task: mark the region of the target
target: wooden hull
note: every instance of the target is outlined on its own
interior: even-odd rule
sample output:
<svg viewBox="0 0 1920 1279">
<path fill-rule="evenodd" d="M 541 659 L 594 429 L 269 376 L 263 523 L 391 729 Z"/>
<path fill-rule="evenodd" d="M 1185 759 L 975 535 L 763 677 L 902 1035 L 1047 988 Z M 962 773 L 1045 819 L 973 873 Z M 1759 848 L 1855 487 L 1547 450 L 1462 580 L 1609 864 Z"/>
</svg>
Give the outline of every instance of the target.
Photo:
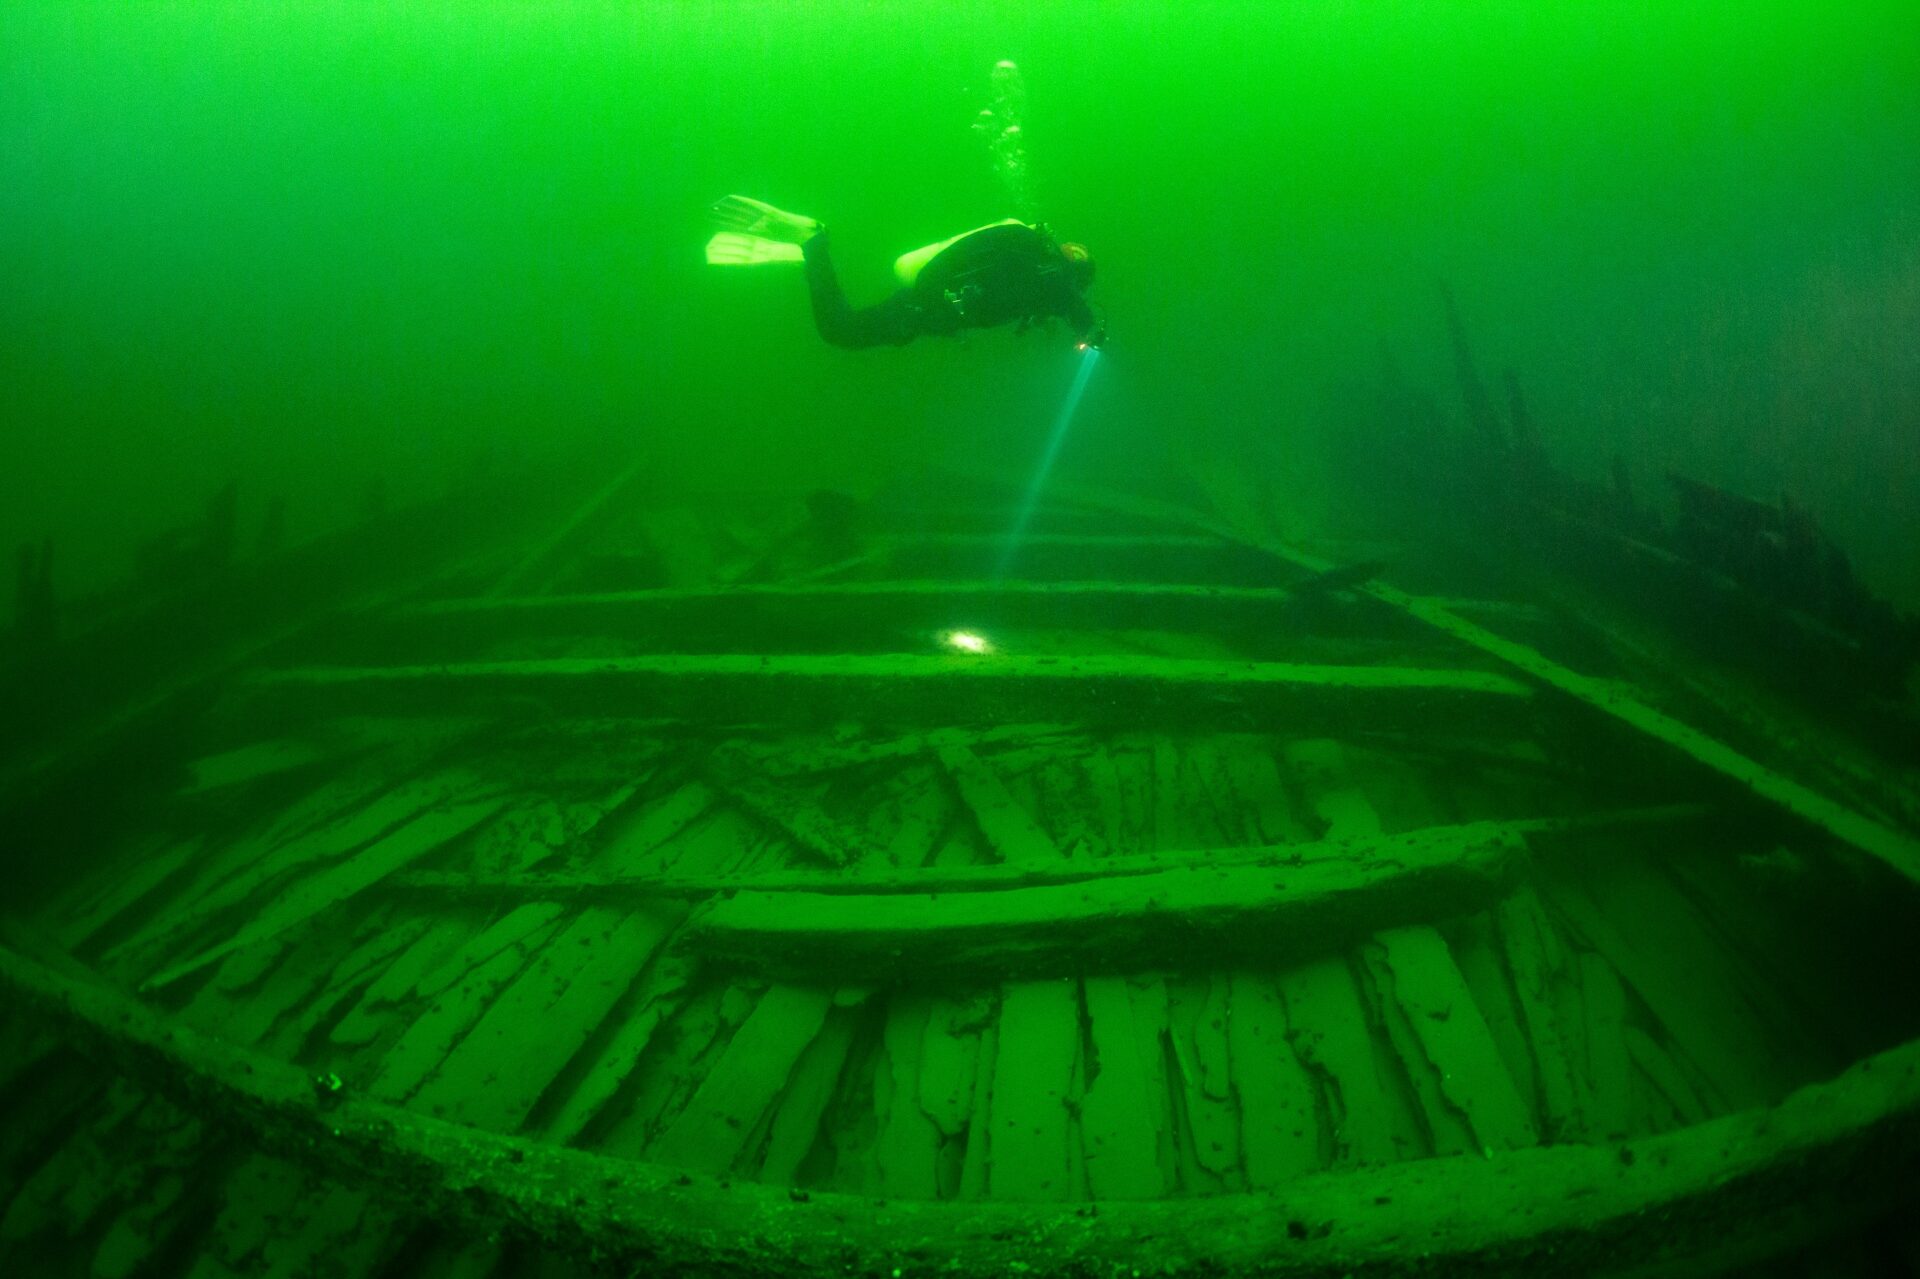
<svg viewBox="0 0 1920 1279">
<path fill-rule="evenodd" d="M 735 563 L 784 587 L 730 582 L 727 564 L 662 549 L 658 514 L 599 495 L 594 512 L 507 569 L 513 594 L 392 607 L 311 630 L 239 676 L 178 744 L 193 782 L 17 929 L 0 962 L 11 1034 L 0 1085 L 19 1123 L 0 1156 L 8 1192 L 0 1248 L 25 1263 L 107 1273 L 291 1273 L 548 1274 L 560 1267 L 690 1274 L 1522 1274 L 1725 1268 L 1871 1220 L 1920 1187 L 1920 1001 L 1887 974 L 1913 962 L 1912 831 L 1674 716 L 1662 689 L 1568 666 L 1535 636 L 1523 646 L 1432 600 L 1365 583 L 1322 598 L 1299 575 L 1325 568 L 1205 518 L 1129 501 L 1104 534 L 1086 496 L 1054 545 L 1076 582 L 907 587 L 875 574 L 945 566 L 956 545 L 817 563 L 801 535 L 751 544 Z M 583 596 L 569 587 L 616 556 L 698 563 L 681 580 Z M 995 652 L 942 651 L 951 629 L 981 630 Z"/>
</svg>

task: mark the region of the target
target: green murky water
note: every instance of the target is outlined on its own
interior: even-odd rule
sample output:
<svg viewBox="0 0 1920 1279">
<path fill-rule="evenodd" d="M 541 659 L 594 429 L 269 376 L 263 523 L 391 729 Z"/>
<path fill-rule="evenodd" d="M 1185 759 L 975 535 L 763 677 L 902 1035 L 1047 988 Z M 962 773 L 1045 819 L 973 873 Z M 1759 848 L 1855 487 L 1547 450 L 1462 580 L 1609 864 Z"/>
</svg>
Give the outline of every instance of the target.
<svg viewBox="0 0 1920 1279">
<path fill-rule="evenodd" d="M 1024 69 L 1031 205 L 1097 252 L 1111 352 L 1064 467 L 1150 471 L 1168 450 L 1249 462 L 1278 474 L 1303 532 L 1337 521 L 1351 498 L 1323 484 L 1327 437 L 1386 342 L 1415 378 L 1454 403 L 1433 281 L 1452 281 L 1488 364 L 1518 369 L 1554 455 L 1589 475 L 1619 452 L 1648 478 L 1672 465 L 1762 496 L 1789 489 L 1832 529 L 1881 591 L 1916 594 L 1920 287 L 1920 22 L 1903 3 L 1023 3 L 317 4 L 80 5 L 21 1 L 0 12 L 0 397 L 8 494 L 0 536 L 56 538 L 64 586 L 81 590 L 124 572 L 136 539 L 187 517 L 231 477 L 250 511 L 283 494 L 296 533 L 353 519 L 374 476 L 398 499 L 431 489 L 478 457 L 541 454 L 592 440 L 633 440 L 675 481 L 699 489 L 871 484 L 926 458 L 1032 459 L 1070 373 L 1059 342 L 1000 333 L 858 356 L 823 348 L 788 272 L 710 273 L 699 260 L 707 202 L 737 190 L 829 219 L 850 291 L 878 298 L 894 255 L 1014 211 L 972 128 L 1001 57 Z"/>
</svg>

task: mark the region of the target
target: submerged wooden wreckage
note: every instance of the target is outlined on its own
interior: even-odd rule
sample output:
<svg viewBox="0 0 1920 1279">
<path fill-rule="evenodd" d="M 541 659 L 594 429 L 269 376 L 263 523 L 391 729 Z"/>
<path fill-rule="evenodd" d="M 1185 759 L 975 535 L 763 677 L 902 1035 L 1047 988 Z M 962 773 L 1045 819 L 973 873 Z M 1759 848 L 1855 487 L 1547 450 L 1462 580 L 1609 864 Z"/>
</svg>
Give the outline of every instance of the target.
<svg viewBox="0 0 1920 1279">
<path fill-rule="evenodd" d="M 1713 1271 L 1870 1223 L 1920 1190 L 1920 1005 L 1912 986 L 1919 848 L 1910 809 L 1867 797 L 1858 772 L 1807 755 L 1786 720 L 1729 722 L 1610 648 L 1606 625 L 1506 601 L 1408 594 L 1190 507 L 1062 489 L 1004 563 L 1004 507 L 886 503 L 776 537 L 637 498 L 619 481 L 526 553 L 294 627 L 231 667 L 142 763 L 167 781 L 111 848 L 59 850 L 68 879 L 14 919 L 0 961 L 6 1020 L 0 1245 L 13 1273 L 448 1275 L 1315 1275 Z"/>
</svg>

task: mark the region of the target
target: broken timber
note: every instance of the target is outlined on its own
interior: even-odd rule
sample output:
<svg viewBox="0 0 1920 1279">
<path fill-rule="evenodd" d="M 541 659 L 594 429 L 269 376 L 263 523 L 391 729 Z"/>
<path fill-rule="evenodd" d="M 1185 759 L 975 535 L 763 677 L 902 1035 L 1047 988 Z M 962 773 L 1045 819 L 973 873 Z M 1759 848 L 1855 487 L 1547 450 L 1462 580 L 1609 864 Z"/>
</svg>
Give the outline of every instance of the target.
<svg viewBox="0 0 1920 1279">
<path fill-rule="evenodd" d="M 712 903 L 690 919 L 678 942 L 706 960 L 794 980 L 896 980 L 965 982 L 990 977 L 1178 967 L 1196 954 L 1262 960 L 1313 958 L 1383 927 L 1438 920 L 1486 907 L 1498 898 L 1523 860 L 1521 842 L 1507 831 L 1468 828 L 1463 835 L 1399 843 L 1393 857 L 1371 862 L 1338 858 L 1301 861 L 1298 865 L 1201 865 L 1108 879 L 981 892 L 877 895 L 740 892 Z"/>
<path fill-rule="evenodd" d="M 592 660 L 545 660 L 401 667 L 304 668 L 262 673 L 245 684 L 269 709 L 340 713 L 444 710 L 450 705 L 541 713 L 680 715 L 706 724 L 797 717 L 838 718 L 857 705 L 863 722 L 936 722 L 943 725 L 1069 715 L 1089 721 L 1218 722 L 1227 708 L 1284 717 L 1291 731 L 1314 725 L 1367 726 L 1422 722 L 1484 708 L 1526 706 L 1527 686 L 1488 671 L 1101 656 L 953 655 L 784 656 L 679 654 Z"/>
<path fill-rule="evenodd" d="M 1308 1175 L 1261 1196 L 1103 1203 L 1098 1213 L 1005 1203 L 884 1202 L 822 1193 L 800 1202 L 780 1187 L 734 1183 L 466 1128 L 319 1086 L 299 1067 L 223 1043 L 143 1006 L 86 975 L 66 975 L 0 947 L 0 988 L 56 1022 L 75 1046 L 307 1169 L 373 1187 L 456 1228 L 503 1232 L 584 1258 L 662 1273 L 724 1273 L 745 1278 L 828 1271 L 869 1279 L 900 1272 L 1051 1275 L 1316 1276 L 1380 1270 L 1402 1275 L 1584 1273 L 1683 1257 L 1696 1269 L 1702 1257 L 1793 1242 L 1835 1218 L 1864 1218 L 1900 1203 L 1920 1175 L 1920 1042 L 1865 1058 L 1835 1080 L 1801 1089 L 1773 1108 L 1746 1111 L 1634 1143 L 1557 1146 Z"/>
</svg>

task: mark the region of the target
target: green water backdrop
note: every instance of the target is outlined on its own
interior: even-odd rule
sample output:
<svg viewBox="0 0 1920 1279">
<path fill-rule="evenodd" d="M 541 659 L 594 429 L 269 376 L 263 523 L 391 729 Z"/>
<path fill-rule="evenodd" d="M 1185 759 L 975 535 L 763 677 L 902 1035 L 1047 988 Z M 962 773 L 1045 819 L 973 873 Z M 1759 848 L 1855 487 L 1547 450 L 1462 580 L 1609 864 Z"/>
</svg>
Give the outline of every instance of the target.
<svg viewBox="0 0 1920 1279">
<path fill-rule="evenodd" d="M 1093 247 L 1113 339 L 1062 465 L 1117 477 L 1191 456 L 1275 475 L 1294 530 L 1339 528 L 1352 495 L 1327 483 L 1329 439 L 1389 346 L 1414 378 L 1456 405 L 1434 282 L 1452 281 L 1489 371 L 1517 368 L 1553 455 L 1589 476 L 1619 452 L 1646 478 L 1671 465 L 1765 496 L 1789 489 L 1846 544 L 1873 586 L 1920 603 L 1920 7 L 1895 0 L 1569 0 L 784 2 L 11 3 L 0 18 L 0 538 L 55 537 L 68 590 L 124 573 L 138 538 L 189 517 L 221 482 L 237 477 L 250 507 L 284 494 L 296 534 L 350 520 L 376 476 L 402 501 L 494 461 L 627 440 L 656 462 L 661 484 L 701 493 L 871 486 L 930 459 L 1030 465 L 1073 369 L 1066 335 L 993 333 L 854 354 L 818 342 L 793 268 L 721 271 L 701 263 L 705 205 L 739 190 L 829 221 L 851 292 L 878 298 L 893 255 L 1009 212 L 970 125 L 1000 57 L 1025 69 L 1035 197 L 1056 229 Z"/>
</svg>

